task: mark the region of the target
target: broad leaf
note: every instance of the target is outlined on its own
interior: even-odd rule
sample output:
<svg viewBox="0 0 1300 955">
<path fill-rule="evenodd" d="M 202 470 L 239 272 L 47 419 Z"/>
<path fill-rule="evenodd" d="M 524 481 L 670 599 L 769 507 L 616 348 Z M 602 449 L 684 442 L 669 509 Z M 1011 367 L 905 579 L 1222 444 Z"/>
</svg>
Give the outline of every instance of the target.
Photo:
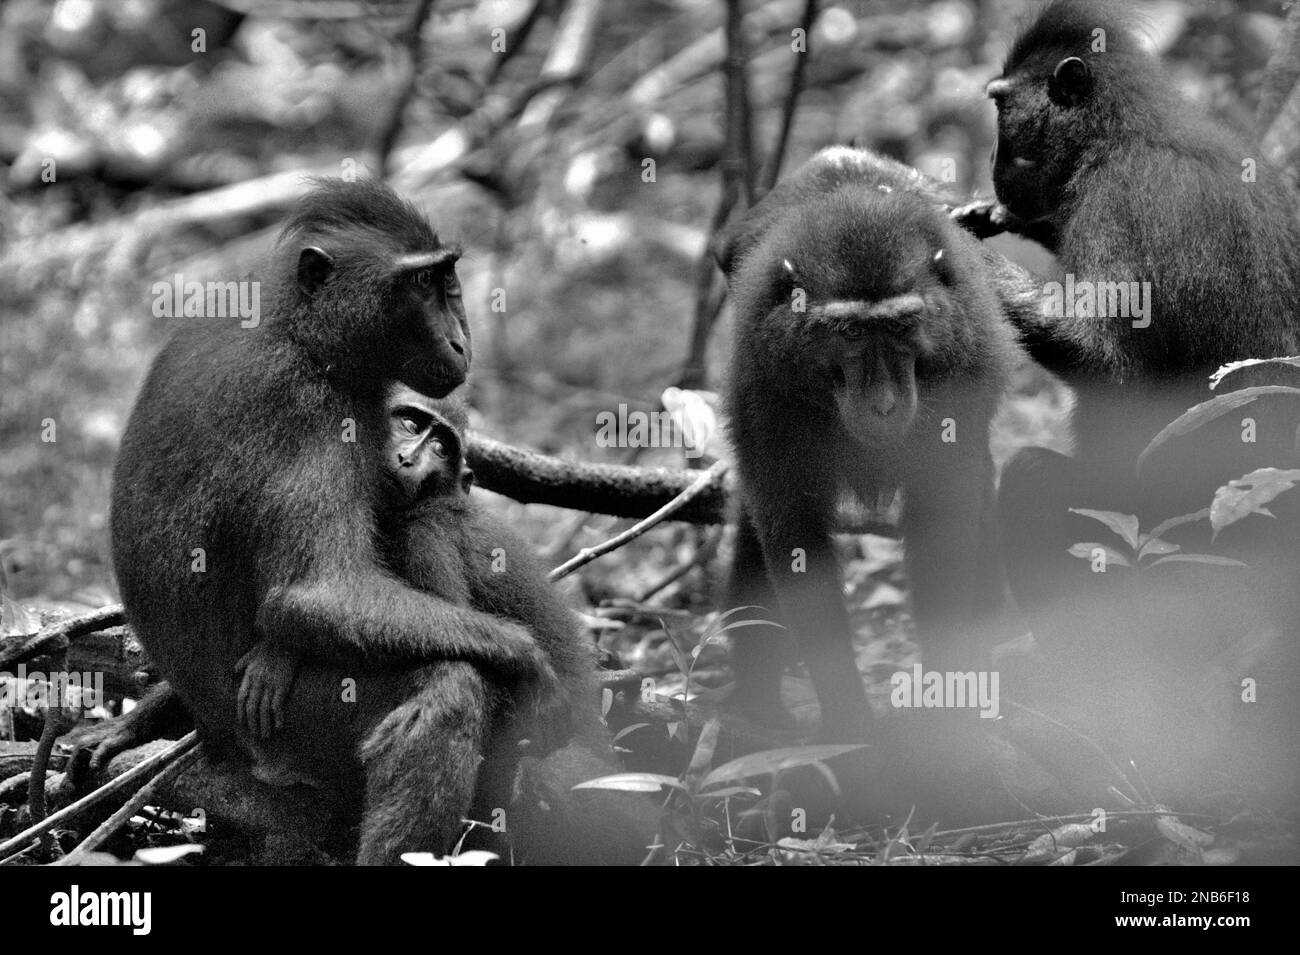
<svg viewBox="0 0 1300 955">
<path fill-rule="evenodd" d="M 1136 516 L 1115 512 L 1076 508 L 1069 508 L 1070 512 L 1099 521 L 1109 528 L 1118 536 L 1126 542 L 1132 550 L 1136 551 L 1139 545 L 1139 522 Z"/>
<path fill-rule="evenodd" d="M 761 791 L 752 787 L 735 786 L 718 789 L 713 789 L 706 793 L 701 794 L 701 798 L 714 799 L 722 799 L 740 796 L 749 796 L 758 797 L 762 795 Z"/>
<path fill-rule="evenodd" d="M 413 852 L 400 854 L 402 861 L 413 866 L 466 866 L 481 867 L 500 858 L 497 854 L 481 850 L 471 850 L 452 856 L 440 857 L 428 852 Z"/>
<path fill-rule="evenodd" d="M 1152 561 L 1149 567 L 1154 567 L 1164 563 L 1178 562 L 1195 563 L 1218 566 L 1245 567 L 1250 566 L 1241 561 L 1216 555 L 1200 554 L 1178 554 L 1167 557 Z"/>
<path fill-rule="evenodd" d="M 1090 562 L 1095 559 L 1095 551 L 1099 549 L 1104 552 L 1106 565 L 1111 565 L 1129 567 L 1131 563 L 1127 556 L 1112 547 L 1095 542 L 1080 542 L 1071 546 L 1067 552 L 1072 556 Z"/>
<path fill-rule="evenodd" d="M 148 865 L 169 865 L 189 855 L 205 852 L 204 846 L 196 844 L 181 844 L 183 845 L 148 847 L 137 850 L 134 857 L 135 861 Z"/>
<path fill-rule="evenodd" d="M 1176 516 L 1168 519 L 1160 523 L 1141 539 L 1145 542 L 1152 539 L 1159 538 L 1174 528 L 1201 520 L 1209 517 L 1210 512 L 1209 508 L 1204 508 L 1193 513 Z"/>
<path fill-rule="evenodd" d="M 1162 556 L 1176 553 L 1181 549 L 1180 545 L 1173 544 L 1158 537 L 1151 537 L 1143 543 L 1138 554 L 1139 559 L 1151 556 Z"/>
<path fill-rule="evenodd" d="M 708 768 L 712 764 L 721 729 L 721 719 L 715 716 L 708 720 L 702 729 L 685 776 L 686 784 L 689 789 L 697 788 Z"/>
<path fill-rule="evenodd" d="M 1215 534 L 1225 527 L 1255 513 L 1273 517 L 1272 513 L 1264 506 L 1300 481 L 1300 470 L 1290 469 L 1260 468 L 1232 481 L 1217 490 L 1210 508 L 1210 521 Z"/>
<path fill-rule="evenodd" d="M 654 793 L 663 788 L 671 788 L 685 791 L 685 786 L 675 777 L 649 773 L 620 773 L 594 779 L 575 785 L 573 789 L 595 789 L 628 792 L 641 792 Z"/>
<path fill-rule="evenodd" d="M 1227 375 L 1245 368 L 1265 364 L 1281 364 L 1300 369 L 1300 357 L 1278 357 L 1266 359 L 1250 359 L 1231 362 L 1223 365 L 1210 376 L 1209 383 L 1210 390 L 1214 390 Z"/>
<path fill-rule="evenodd" d="M 1196 405 L 1181 415 L 1158 433 L 1138 457 L 1137 470 L 1140 476 L 1151 455 L 1161 446 L 1173 438 L 1185 435 L 1220 417 L 1261 397 L 1268 395 L 1288 395 L 1300 397 L 1300 388 L 1270 385 L 1247 388 L 1218 396 Z"/>
<path fill-rule="evenodd" d="M 622 738 L 639 729 L 653 725 L 649 723 L 642 722 L 640 723 L 634 723 L 624 727 L 617 733 L 613 737 L 612 741 L 616 743 Z"/>
<path fill-rule="evenodd" d="M 711 772 L 705 779 L 701 788 L 705 790 L 723 783 L 737 782 L 754 776 L 771 775 L 798 767 L 814 765 L 855 750 L 865 748 L 865 744 L 849 745 L 819 745 L 782 748 L 752 753 L 729 762 Z"/>
</svg>

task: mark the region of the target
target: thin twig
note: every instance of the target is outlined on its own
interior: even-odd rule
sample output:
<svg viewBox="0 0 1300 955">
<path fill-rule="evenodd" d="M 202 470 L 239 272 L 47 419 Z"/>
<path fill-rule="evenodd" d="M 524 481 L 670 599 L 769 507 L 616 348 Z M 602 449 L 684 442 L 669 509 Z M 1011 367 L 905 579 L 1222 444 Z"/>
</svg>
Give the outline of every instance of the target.
<svg viewBox="0 0 1300 955">
<path fill-rule="evenodd" d="M 51 754 L 59 733 L 59 727 L 63 710 L 63 694 L 53 678 L 46 686 L 46 707 L 42 732 L 34 757 L 33 765 L 28 782 L 28 804 L 31 823 L 40 823 L 46 816 L 45 784 L 47 771 Z"/>
<path fill-rule="evenodd" d="M 795 60 L 791 72 L 790 82 L 783 106 L 781 124 L 777 140 L 770 155 L 762 182 L 762 193 L 770 191 L 778 181 L 784 160 L 796 108 L 803 88 L 807 62 L 811 54 L 811 48 L 806 45 L 803 51 L 795 54 Z M 813 22 L 817 18 L 818 6 L 817 0 L 806 0 L 800 23 L 804 44 L 810 43 Z"/>
<path fill-rule="evenodd" d="M 1090 812 L 1052 816 L 1043 816 L 1002 822 L 983 824 L 951 829 L 936 830 L 931 837 L 935 839 L 984 833 L 1007 831 L 1023 828 L 1051 827 L 1057 824 L 1066 824 L 1074 822 L 1093 822 L 1096 816 Z M 1204 813 L 1194 813 L 1162 808 L 1149 809 L 1105 810 L 1108 820 L 1123 818 L 1138 819 L 1145 817 L 1177 816 L 1187 818 L 1214 819 L 1212 815 Z"/>
<path fill-rule="evenodd" d="M 183 753 L 170 765 L 165 768 L 142 788 L 62 859 L 53 864 L 60 866 L 80 865 L 87 856 L 145 807 L 159 789 L 173 780 L 198 757 L 196 748 Z"/>
<path fill-rule="evenodd" d="M 722 537 L 722 528 L 715 527 L 706 532 L 704 542 L 698 546 L 691 558 L 673 569 L 658 581 L 648 587 L 635 599 L 637 603 L 644 603 L 685 576 L 694 568 L 707 562 L 716 551 Z"/>
<path fill-rule="evenodd" d="M 433 0 L 418 0 L 411 12 L 409 19 L 399 28 L 398 37 L 406 42 L 398 47 L 403 51 L 404 77 L 389 105 L 388 112 L 376 128 L 374 151 L 376 158 L 376 166 L 385 176 L 391 172 L 388 165 L 393 146 L 401 129 L 403 117 L 414 92 L 424 62 L 422 38 L 423 27 L 433 7 Z"/>
<path fill-rule="evenodd" d="M 688 355 L 678 382 L 678 387 L 695 390 L 705 386 L 707 379 L 706 355 L 709 338 L 726 296 L 725 288 L 719 280 L 714 255 L 715 240 L 729 219 L 739 193 L 724 184 L 710 222 L 707 244 L 696 265 L 694 314 Z"/>
<path fill-rule="evenodd" d="M 621 533 L 593 548 L 586 548 L 550 573 L 549 580 L 554 581 L 562 579 L 581 567 L 635 539 L 663 521 L 721 480 L 729 465 L 723 461 L 718 461 L 700 475 L 691 485 L 654 513 Z"/>
<path fill-rule="evenodd" d="M 726 150 L 721 166 L 722 188 L 709 228 L 709 239 L 696 267 L 694 316 L 688 354 L 679 379 L 679 387 L 695 389 L 702 387 L 707 379 L 707 345 L 725 297 L 725 289 L 720 291 L 714 257 L 716 239 L 743 198 L 746 206 L 753 204 L 755 185 L 750 105 L 747 78 L 742 11 L 739 0 L 727 0 L 725 34 L 726 50 L 724 62 L 726 133 Z"/>
<path fill-rule="evenodd" d="M 752 205 L 755 199 L 755 178 L 751 107 L 747 77 L 747 52 L 744 40 L 742 0 L 726 0 L 726 57 L 724 67 L 727 120 L 727 153 L 723 168 L 724 182 L 744 197 L 746 206 Z"/>
<path fill-rule="evenodd" d="M 166 766 L 198 744 L 197 733 L 191 732 L 183 738 L 160 752 L 149 757 L 103 786 L 14 836 L 0 843 L 0 864 L 8 856 L 16 851 L 25 849 L 31 841 L 78 816 L 90 807 L 117 793 L 130 788 L 162 766 Z"/>
</svg>

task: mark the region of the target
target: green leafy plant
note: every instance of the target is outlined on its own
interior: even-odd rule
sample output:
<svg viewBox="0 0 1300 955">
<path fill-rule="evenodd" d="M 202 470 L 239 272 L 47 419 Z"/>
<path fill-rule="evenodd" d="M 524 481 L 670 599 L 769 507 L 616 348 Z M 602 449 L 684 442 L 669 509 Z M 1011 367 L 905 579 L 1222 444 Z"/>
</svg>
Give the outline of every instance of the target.
<svg viewBox="0 0 1300 955">
<path fill-rule="evenodd" d="M 1210 554 L 1181 553 L 1179 546 L 1163 538 L 1176 527 L 1208 518 L 1214 537 L 1226 527 L 1253 514 L 1273 517 L 1267 505 L 1300 482 L 1300 469 L 1269 467 L 1256 469 L 1217 488 L 1210 506 L 1194 513 L 1170 518 L 1143 535 L 1137 516 L 1109 511 L 1070 509 L 1074 513 L 1097 520 L 1111 530 L 1126 546 L 1125 551 L 1099 542 L 1077 542 L 1069 552 L 1080 559 L 1095 560 L 1100 549 L 1107 564 L 1143 569 L 1170 562 L 1185 562 L 1243 567 L 1242 562 Z M 1264 385 L 1244 388 L 1216 396 L 1189 409 L 1165 427 L 1148 444 L 1137 461 L 1138 474 L 1144 473 L 1154 453 L 1173 439 L 1192 434 L 1214 420 L 1269 395 L 1300 400 L 1300 386 Z M 1236 361 L 1220 367 L 1209 379 L 1212 391 L 1228 377 L 1241 370 L 1264 365 L 1280 365 L 1300 370 L 1300 356 Z M 1294 449 L 1300 456 L 1300 431 Z"/>
<path fill-rule="evenodd" d="M 719 828 L 712 813 L 719 808 L 729 818 L 732 799 L 758 800 L 763 793 L 748 781 L 769 776 L 775 789 L 782 774 L 803 767 L 815 767 L 835 785 L 834 775 L 824 763 L 833 758 L 864 747 L 860 745 L 827 745 L 782 747 L 748 754 L 711 769 L 725 718 L 713 715 L 701 729 L 688 766 L 680 776 L 646 772 L 619 773 L 583 782 L 574 788 L 649 793 L 667 793 L 664 806 L 664 829 L 681 833 L 686 841 L 697 846 L 704 845 Z M 727 633 L 750 625 L 780 626 L 772 621 L 751 619 L 733 620 L 736 613 L 759 608 L 739 607 L 716 616 L 693 647 L 665 625 L 675 662 L 687 683 L 683 693 L 667 698 L 667 702 L 680 709 L 683 721 L 668 728 L 689 725 L 685 705 L 712 698 L 710 693 L 691 693 L 691 680 L 702 649 L 721 640 Z M 648 724 L 638 723 L 621 730 L 616 739 Z"/>
<path fill-rule="evenodd" d="M 1267 467 L 1255 470 L 1217 489 L 1208 513 L 1213 532 L 1216 536 L 1222 529 L 1252 514 L 1273 517 L 1266 505 L 1300 481 L 1300 470 Z M 1173 438 L 1190 434 L 1228 413 L 1269 395 L 1300 400 L 1300 388 L 1291 386 L 1265 385 L 1240 389 L 1217 396 L 1190 408 L 1158 433 L 1139 456 L 1137 467 L 1140 475 L 1154 453 Z M 1210 377 L 1210 387 L 1213 391 L 1230 375 L 1244 369 L 1264 365 L 1280 365 L 1300 370 L 1300 356 L 1263 359 L 1251 359 L 1225 364 Z M 1293 451 L 1300 457 L 1300 430 Z"/>
<path fill-rule="evenodd" d="M 1069 548 L 1070 555 L 1086 560 L 1095 560 L 1100 550 L 1107 566 L 1122 566 L 1137 569 L 1148 569 L 1164 563 L 1176 562 L 1197 563 L 1225 566 L 1245 566 L 1242 562 L 1212 554 L 1182 553 L 1180 546 L 1164 539 L 1163 535 L 1177 527 L 1208 518 L 1212 509 L 1206 508 L 1191 514 L 1177 516 L 1160 523 L 1146 534 L 1141 533 L 1138 516 L 1108 511 L 1070 508 L 1071 512 L 1098 521 L 1110 529 L 1126 546 L 1127 550 L 1122 551 L 1110 545 L 1097 542 L 1077 542 Z"/>
</svg>

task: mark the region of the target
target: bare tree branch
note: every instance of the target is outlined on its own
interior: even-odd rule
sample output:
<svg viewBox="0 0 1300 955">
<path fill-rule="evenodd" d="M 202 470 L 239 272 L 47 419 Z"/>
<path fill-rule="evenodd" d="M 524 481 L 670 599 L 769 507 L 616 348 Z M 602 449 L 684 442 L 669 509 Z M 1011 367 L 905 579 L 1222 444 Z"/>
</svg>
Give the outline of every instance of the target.
<svg viewBox="0 0 1300 955">
<path fill-rule="evenodd" d="M 812 52 L 809 44 L 802 52 L 796 53 L 791 72 L 790 82 L 782 110 L 781 126 L 763 177 L 762 192 L 770 191 L 778 181 L 784 160 L 794 116 L 803 87 L 807 64 Z M 818 12 L 818 0 L 806 0 L 800 23 L 804 43 L 810 44 L 812 28 Z"/>
<path fill-rule="evenodd" d="M 646 517 L 683 492 L 698 476 L 698 472 L 682 470 L 566 461 L 507 445 L 479 435 L 470 437 L 467 457 L 478 485 L 524 503 L 541 503 L 576 510 L 634 518 Z M 675 518 L 693 523 L 713 524 L 725 522 L 727 493 L 723 486 L 715 485 L 681 509 Z"/>
<path fill-rule="evenodd" d="M 398 38 L 405 41 L 397 47 L 401 52 L 403 76 L 383 118 L 376 126 L 373 149 L 376 159 L 376 167 L 386 175 L 390 172 L 388 165 L 392 148 L 400 131 L 405 110 L 411 99 L 424 62 L 422 37 L 423 27 L 433 9 L 433 0 L 417 0 L 408 18 L 399 29 Z"/>
<path fill-rule="evenodd" d="M 716 237 L 743 199 L 744 208 L 753 204 L 755 196 L 755 179 L 750 101 L 746 68 L 747 53 L 744 42 L 744 25 L 740 0 L 726 0 L 725 55 L 724 64 L 726 125 L 726 154 L 721 164 L 722 188 L 710 225 L 709 240 L 697 264 L 696 275 L 695 309 L 688 354 L 679 379 L 679 387 L 698 389 L 707 382 L 707 345 L 725 299 L 725 290 L 719 280 L 713 254 Z"/>
<path fill-rule="evenodd" d="M 14 836 L 0 843 L 0 863 L 12 853 L 26 848 L 31 841 L 81 815 L 85 810 L 118 792 L 128 790 L 142 779 L 146 779 L 159 767 L 167 764 L 197 745 L 197 734 L 191 733 L 163 751 L 144 760 L 127 772 L 91 793 Z"/>
<path fill-rule="evenodd" d="M 162 771 L 139 790 L 121 807 L 93 831 L 67 855 L 54 864 L 60 866 L 73 866 L 83 864 L 87 855 L 96 849 L 149 803 L 163 787 L 171 785 L 174 780 L 197 759 L 198 751 L 196 747 L 181 749 L 179 742 L 176 747 L 171 748 L 166 755 L 166 760 L 160 759 L 156 766 L 163 766 Z M 196 735 L 191 733 L 188 739 Z"/>
<path fill-rule="evenodd" d="M 626 544 L 666 520 L 716 484 L 720 485 L 729 465 L 719 460 L 702 473 L 686 488 L 669 502 L 641 521 L 612 538 L 592 548 L 585 548 L 571 559 L 550 573 L 549 578 L 553 582 L 562 579 L 588 563 Z"/>
</svg>

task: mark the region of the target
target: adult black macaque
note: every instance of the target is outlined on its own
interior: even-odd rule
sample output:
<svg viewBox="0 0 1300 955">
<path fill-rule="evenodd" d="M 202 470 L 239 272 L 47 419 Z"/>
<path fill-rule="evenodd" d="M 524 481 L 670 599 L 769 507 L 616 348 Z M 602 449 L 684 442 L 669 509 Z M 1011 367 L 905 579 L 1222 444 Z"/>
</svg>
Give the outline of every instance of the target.
<svg viewBox="0 0 1300 955">
<path fill-rule="evenodd" d="M 419 722 L 420 709 L 402 709 L 422 685 L 421 663 L 470 661 L 502 686 L 526 685 L 542 726 L 574 705 L 538 641 L 524 624 L 438 598 L 399 578 L 379 552 L 377 514 L 384 501 L 385 389 L 395 380 L 427 395 L 444 396 L 465 379 L 470 359 L 469 334 L 454 268 L 459 250 L 440 241 L 422 215 L 379 183 L 326 181 L 303 198 L 288 220 L 274 260 L 268 312 L 255 329 L 207 319 L 184 325 L 155 360 L 126 429 L 114 475 L 111 522 L 114 561 L 128 620 L 194 719 L 209 753 L 240 756 L 235 666 L 258 641 L 311 662 L 298 677 L 285 711 L 283 740 L 317 771 L 356 779 L 348 744 L 361 744 L 381 716 L 380 745 L 362 755 L 368 798 L 382 800 L 391 792 L 414 798 L 425 792 L 415 777 L 446 749 L 441 726 Z M 366 815 L 359 860 L 394 861 L 397 850 L 436 843 L 445 824 L 408 800 L 403 846 L 369 824 L 391 811 L 385 803 Z M 344 680 L 355 680 L 357 706 L 321 711 L 319 701 L 338 697 Z"/>
<path fill-rule="evenodd" d="M 1295 769 L 1296 630 L 1299 625 L 1300 511 L 1293 493 L 1272 502 L 1273 518 L 1252 516 L 1211 540 L 1207 522 L 1187 524 L 1164 535 L 1188 552 L 1212 551 L 1246 561 L 1250 569 L 1171 563 L 1139 575 L 1113 565 L 1106 574 L 1067 553 L 1071 543 L 1112 540 L 1099 523 L 1067 512 L 1072 506 L 1136 514 L 1147 531 L 1163 520 L 1207 507 L 1217 487 L 1258 467 L 1295 467 L 1294 406 L 1258 401 L 1162 448 L 1138 476 L 1137 455 L 1162 428 L 1189 407 L 1210 397 L 1206 379 L 1218 366 L 1235 360 L 1297 354 L 1300 343 L 1300 200 L 1282 172 L 1268 165 L 1242 136 L 1215 123 L 1182 96 L 1155 56 L 1142 46 L 1129 13 L 1120 4 L 1070 1 L 1049 3 L 1017 39 L 987 91 L 998 107 L 998 133 L 992 174 L 999 201 L 1057 255 L 1066 280 L 1084 294 L 1054 310 L 1012 312 L 1029 354 L 1075 389 L 1074 458 L 1035 448 L 1022 450 L 1003 470 L 999 498 L 1001 533 L 1010 588 L 1062 678 L 1037 680 L 1057 690 L 1072 685 L 1136 744 L 1145 773 L 1162 757 L 1201 772 L 1175 745 L 1223 727 L 1169 717 L 1190 698 L 1220 702 L 1238 718 L 1276 720 L 1274 765 Z M 1229 387 L 1295 382 L 1293 373 L 1268 365 L 1232 376 Z M 1218 654 L 1221 682 L 1190 694 L 1191 678 Z M 1241 676 L 1258 679 L 1261 707 L 1241 706 Z M 1156 695 L 1168 697 L 1153 717 L 1133 710 Z M 1271 661 L 1239 645 L 1272 641 Z M 1143 304 L 1140 313 L 1121 308 L 1126 297 Z M 1220 752 L 1236 754 L 1245 746 L 1230 741 Z M 1168 720 L 1169 734 L 1153 728 L 1160 716 Z"/>
<path fill-rule="evenodd" d="M 1285 466 L 1294 443 L 1295 419 L 1260 402 L 1170 446 L 1154 458 L 1139 485 L 1135 473 L 1136 457 L 1161 428 L 1189 407 L 1208 398 L 1207 377 L 1218 365 L 1235 360 L 1297 354 L 1300 344 L 1300 202 L 1282 172 L 1269 166 L 1236 134 L 1215 124 L 1182 96 L 1155 56 L 1142 46 L 1127 11 L 1119 4 L 1071 1 L 1049 3 L 1016 41 L 988 92 L 998 106 L 998 136 L 992 172 L 998 199 L 1015 217 L 1047 239 L 1069 280 L 1091 300 L 1069 310 L 1013 313 L 1029 354 L 1075 388 L 1075 461 L 1042 449 L 1026 449 L 1003 470 L 1001 498 L 1003 537 L 1013 592 L 1024 606 L 1055 601 L 1067 589 L 1105 582 L 1065 551 L 1072 542 L 1097 539 L 1099 524 L 1067 514 L 1070 505 L 1137 513 L 1145 526 L 1207 506 L 1216 487 L 1258 466 Z M 1276 370 L 1234 376 L 1233 386 L 1266 383 Z M 1115 307 L 1126 300 L 1146 303 L 1141 315 Z M 1243 417 L 1253 418 L 1255 430 L 1243 432 Z"/>
<path fill-rule="evenodd" d="M 613 863 L 640 860 L 653 833 L 654 813 L 641 798 L 570 789 L 575 783 L 620 771 L 598 708 L 593 646 L 580 635 L 573 614 L 564 606 L 523 542 L 468 496 L 473 477 L 463 459 L 464 408 L 457 399 L 434 401 L 404 386 L 394 384 L 388 399 L 384 500 L 379 512 L 381 551 L 388 566 L 405 581 L 444 600 L 524 624 L 535 637 L 574 701 L 571 711 L 551 716 L 549 726 L 534 718 L 525 695 L 462 660 L 439 660 L 438 634 L 430 633 L 424 663 L 411 672 L 412 693 L 395 707 L 381 694 L 376 708 L 343 701 L 331 667 L 313 672 L 312 663 L 259 643 L 241 664 L 240 712 L 255 757 L 254 774 L 268 783 L 311 780 L 323 755 L 302 741 L 326 725 L 354 725 L 367 775 L 361 861 L 388 861 L 415 846 L 445 854 L 457 842 L 465 818 L 492 820 L 494 810 L 505 809 L 513 846 L 527 860 Z M 531 744 L 521 772 L 516 744 L 523 735 Z M 419 752 L 412 752 L 411 735 L 419 741 Z"/>
<path fill-rule="evenodd" d="M 855 661 L 831 534 L 837 496 L 846 489 L 870 504 L 903 489 L 902 526 L 916 623 L 925 665 L 933 669 L 974 669 L 983 657 L 971 635 L 999 606 L 1001 595 L 993 517 L 994 472 L 989 449 L 989 425 L 1018 352 L 981 246 L 947 219 L 941 188 L 902 165 L 861 150 L 835 148 L 822 151 L 748 213 L 718 258 L 729 274 L 736 319 L 727 401 L 742 501 L 729 605 L 759 605 L 778 612 L 794 633 L 821 703 L 823 738 L 857 742 L 868 732 L 869 712 Z M 780 722 L 779 683 L 785 656 L 780 632 L 751 626 L 736 636 L 733 654 L 739 704 L 758 719 Z"/>
</svg>

